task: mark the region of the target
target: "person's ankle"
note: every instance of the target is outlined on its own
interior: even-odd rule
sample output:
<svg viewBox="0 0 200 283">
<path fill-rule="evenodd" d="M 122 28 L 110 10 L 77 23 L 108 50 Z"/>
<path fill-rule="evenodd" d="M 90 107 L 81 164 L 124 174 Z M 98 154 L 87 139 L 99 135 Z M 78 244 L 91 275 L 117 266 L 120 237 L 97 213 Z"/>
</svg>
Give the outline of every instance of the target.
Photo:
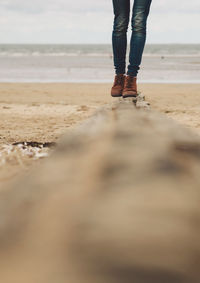
<svg viewBox="0 0 200 283">
<path fill-rule="evenodd" d="M 120 73 L 116 74 L 116 76 L 124 76 L 126 74 L 124 73 Z"/>
<path fill-rule="evenodd" d="M 137 75 L 131 74 L 127 74 L 127 76 L 137 78 Z"/>
</svg>

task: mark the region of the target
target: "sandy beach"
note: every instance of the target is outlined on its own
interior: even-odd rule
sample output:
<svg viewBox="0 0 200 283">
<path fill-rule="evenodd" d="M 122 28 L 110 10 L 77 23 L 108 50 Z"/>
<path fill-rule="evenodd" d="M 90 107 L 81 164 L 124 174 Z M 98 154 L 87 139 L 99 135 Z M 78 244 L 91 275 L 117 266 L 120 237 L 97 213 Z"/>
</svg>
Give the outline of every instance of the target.
<svg viewBox="0 0 200 283">
<path fill-rule="evenodd" d="M 16 177 L 29 170 L 40 162 L 41 158 L 31 158 L 31 155 L 24 155 L 19 151 L 16 157 L 16 150 L 12 154 L 13 149 L 9 151 L 5 147 L 17 142 L 38 142 L 43 143 L 50 142 L 55 142 L 70 128 L 74 127 L 81 122 L 92 115 L 98 108 L 113 101 L 109 94 L 111 84 L 63 83 L 2 83 L 0 86 L 0 109 L 1 107 L 0 126 L 1 130 L 0 137 L 1 166 L 0 175 L 0 188 L 3 189 L 7 183 L 14 181 Z M 200 112 L 200 84 L 140 84 L 139 89 L 146 97 L 151 104 L 151 109 L 161 112 L 200 135 L 200 124 L 199 120 Z"/>
<path fill-rule="evenodd" d="M 200 2 L 196 0 L 171 1 L 133 0 L 94 1 L 46 0 L 41 1 L 3 0 L 0 4 L 0 150 L 0 282 L 5 283 L 200 283 L 199 263 L 200 259 L 200 208 L 199 204 L 200 194 L 200 53 L 199 22 Z M 123 92 L 125 98 L 111 96 L 112 87 Z M 134 90 L 136 97 L 128 97 Z"/>
</svg>

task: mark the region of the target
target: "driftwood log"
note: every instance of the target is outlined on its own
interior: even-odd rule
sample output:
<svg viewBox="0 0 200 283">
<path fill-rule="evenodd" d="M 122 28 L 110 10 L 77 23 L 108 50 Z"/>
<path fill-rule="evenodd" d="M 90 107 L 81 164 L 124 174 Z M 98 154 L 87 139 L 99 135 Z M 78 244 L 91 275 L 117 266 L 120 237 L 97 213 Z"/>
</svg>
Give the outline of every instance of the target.
<svg viewBox="0 0 200 283">
<path fill-rule="evenodd" d="M 152 111 L 137 110 L 130 100 L 116 102 L 110 107 L 104 108 L 75 130 L 65 135 L 60 144 L 51 157 L 27 177 L 13 187 L 0 193 L 0 277 L 2 283 L 144 283 L 200 283 L 200 242 L 199 238 L 200 226 L 200 141 L 198 137 L 166 117 Z"/>
</svg>

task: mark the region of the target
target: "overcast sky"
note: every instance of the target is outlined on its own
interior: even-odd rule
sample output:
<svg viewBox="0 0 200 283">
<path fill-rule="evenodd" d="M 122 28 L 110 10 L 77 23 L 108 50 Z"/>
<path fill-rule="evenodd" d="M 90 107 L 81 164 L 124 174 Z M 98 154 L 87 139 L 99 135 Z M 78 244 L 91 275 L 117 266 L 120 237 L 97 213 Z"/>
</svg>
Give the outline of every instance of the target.
<svg viewBox="0 0 200 283">
<path fill-rule="evenodd" d="M 111 39 L 113 16 L 112 0 L 0 0 L 0 43 L 110 43 Z M 148 22 L 148 43 L 200 43 L 200 0 L 152 0 L 151 11 Z"/>
</svg>

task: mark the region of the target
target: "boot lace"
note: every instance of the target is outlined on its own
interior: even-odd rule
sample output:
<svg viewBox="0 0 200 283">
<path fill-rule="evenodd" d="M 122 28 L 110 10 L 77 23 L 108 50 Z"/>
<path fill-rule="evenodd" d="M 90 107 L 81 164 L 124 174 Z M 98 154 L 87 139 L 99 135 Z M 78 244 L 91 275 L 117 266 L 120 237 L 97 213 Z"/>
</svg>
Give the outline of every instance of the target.
<svg viewBox="0 0 200 283">
<path fill-rule="evenodd" d="M 126 82 L 126 88 L 133 88 L 134 86 L 134 77 L 129 77 Z"/>
<path fill-rule="evenodd" d="M 115 79 L 114 86 L 121 85 L 123 81 L 123 76 L 116 76 Z"/>
</svg>

